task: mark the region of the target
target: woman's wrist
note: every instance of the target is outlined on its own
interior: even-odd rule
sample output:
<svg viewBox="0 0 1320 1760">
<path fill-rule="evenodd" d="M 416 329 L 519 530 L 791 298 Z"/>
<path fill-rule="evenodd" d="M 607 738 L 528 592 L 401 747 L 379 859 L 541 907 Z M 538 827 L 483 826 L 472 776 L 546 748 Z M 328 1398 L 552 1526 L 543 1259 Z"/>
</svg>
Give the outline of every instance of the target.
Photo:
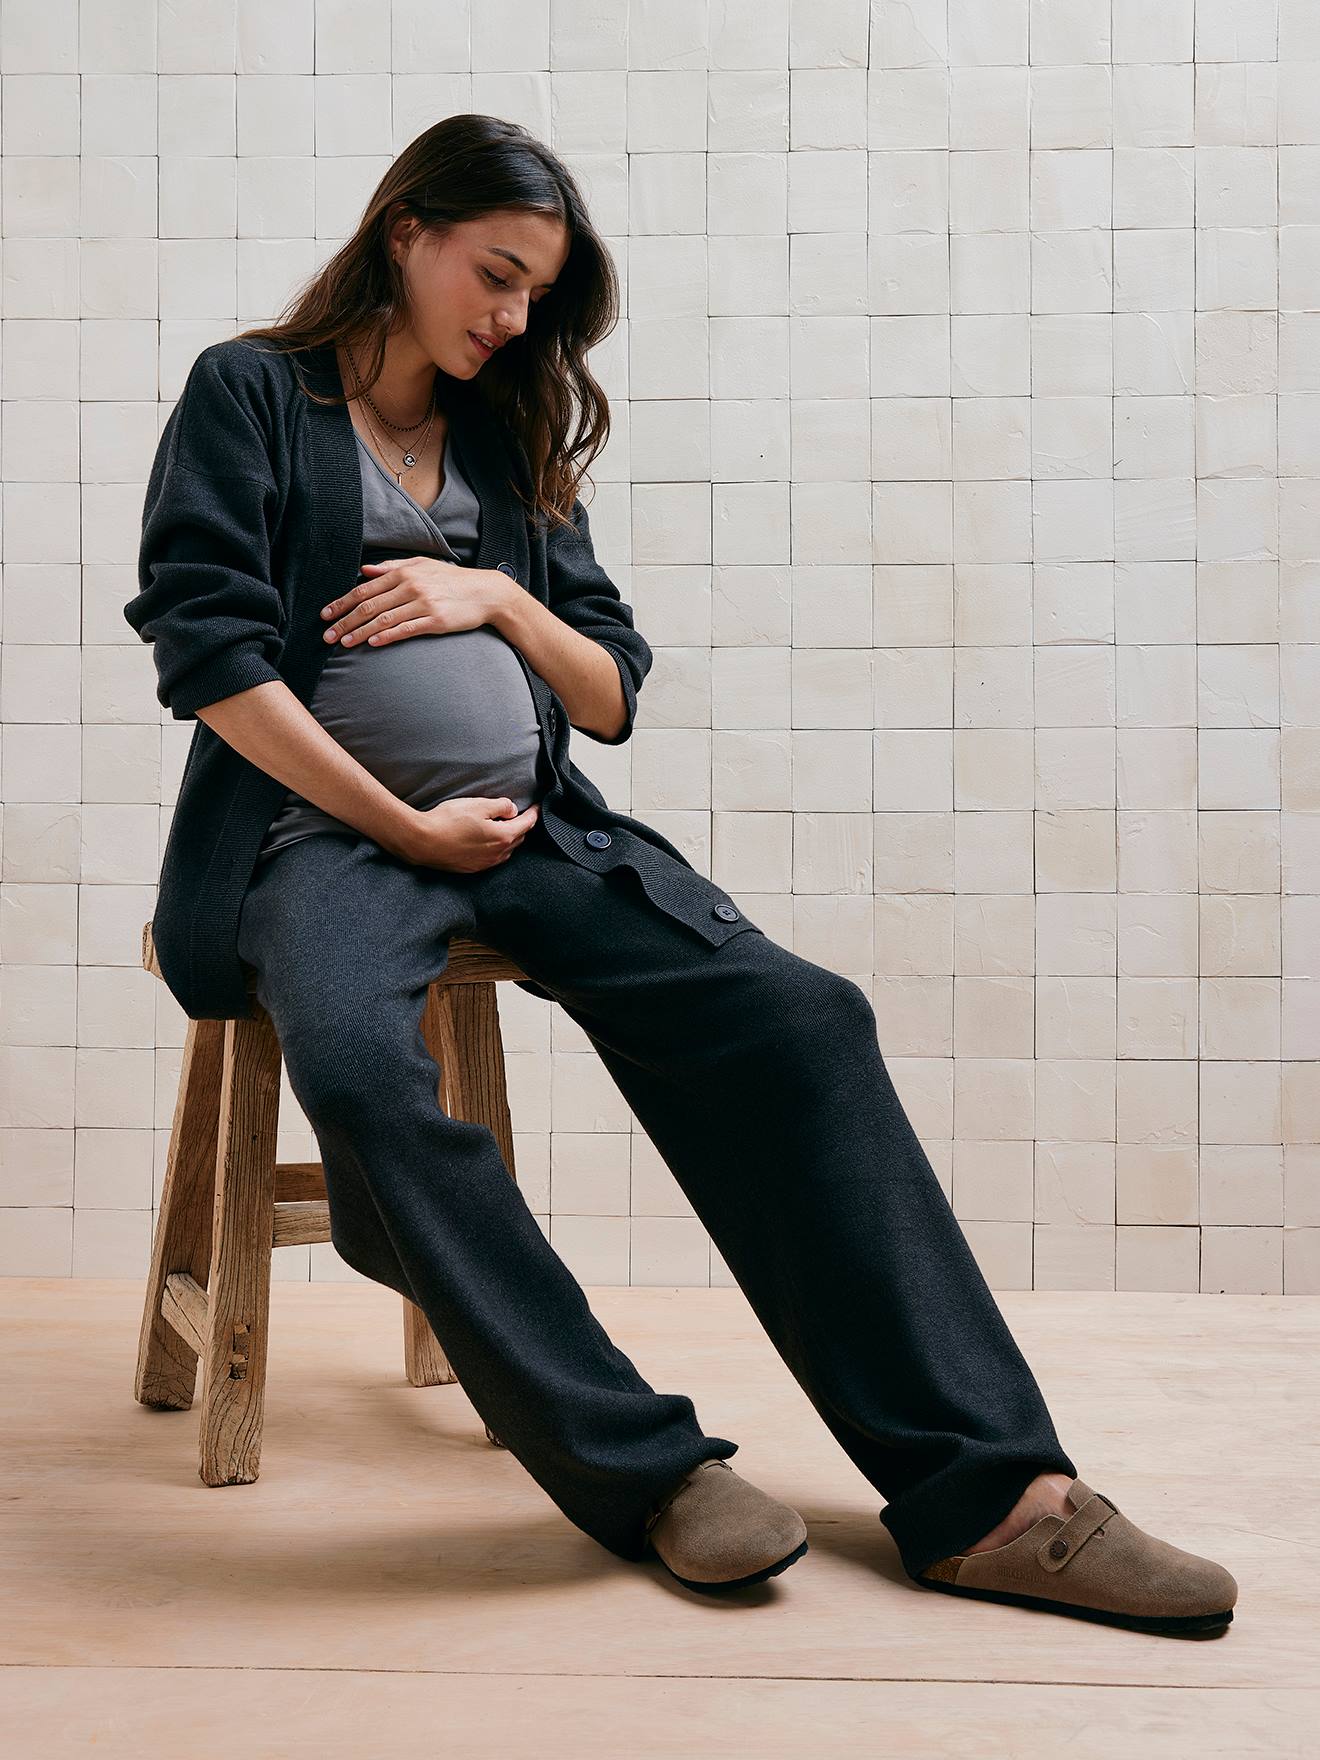
<svg viewBox="0 0 1320 1760">
<path fill-rule="evenodd" d="M 486 622 L 508 638 L 510 631 L 511 612 L 518 602 L 526 598 L 526 594 L 516 582 L 498 569 L 483 571 L 485 578 L 484 582 L 488 595 L 488 608 Z"/>
<path fill-rule="evenodd" d="M 390 853 L 400 859 L 411 862 L 415 861 L 419 844 L 419 830 L 423 814 L 402 800 L 397 803 L 400 810 L 397 814 L 392 814 L 389 825 L 373 839 Z"/>
</svg>

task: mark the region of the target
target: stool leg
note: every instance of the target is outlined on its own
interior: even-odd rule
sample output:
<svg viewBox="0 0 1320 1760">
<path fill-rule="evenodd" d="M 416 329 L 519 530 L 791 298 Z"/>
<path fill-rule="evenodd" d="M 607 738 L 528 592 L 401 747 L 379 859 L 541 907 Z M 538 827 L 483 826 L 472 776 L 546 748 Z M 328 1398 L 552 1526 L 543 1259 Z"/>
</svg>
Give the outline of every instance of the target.
<svg viewBox="0 0 1320 1760">
<path fill-rule="evenodd" d="M 205 1291 L 210 1271 L 220 1095 L 224 1056 L 224 1021 L 190 1020 L 186 1037 L 140 1332 L 134 1389 L 135 1399 L 147 1406 L 184 1410 L 193 1405 L 198 1357 L 196 1350 L 162 1315 L 162 1303 L 170 1275 L 184 1274 Z"/>
<path fill-rule="evenodd" d="M 212 1274 L 208 1300 L 207 1348 L 204 1357 L 199 1473 L 206 1485 L 253 1483 L 259 1473 L 267 1350 L 281 1051 L 272 1023 L 263 1010 L 255 1019 L 225 1020 L 225 1043 L 219 1111 Z"/>
<path fill-rule="evenodd" d="M 499 1021 L 496 983 L 492 982 L 451 985 L 441 991 L 437 1023 L 442 1059 L 438 1059 L 443 1074 L 444 1106 L 450 1116 L 486 1126 L 494 1136 L 507 1170 L 516 1179 L 512 1125 L 508 1103 L 505 1060 Z"/>
<path fill-rule="evenodd" d="M 416 1387 L 452 1384 L 458 1379 L 425 1314 L 415 1303 L 405 1297 L 403 1303 L 405 1369 L 408 1381 Z"/>
</svg>

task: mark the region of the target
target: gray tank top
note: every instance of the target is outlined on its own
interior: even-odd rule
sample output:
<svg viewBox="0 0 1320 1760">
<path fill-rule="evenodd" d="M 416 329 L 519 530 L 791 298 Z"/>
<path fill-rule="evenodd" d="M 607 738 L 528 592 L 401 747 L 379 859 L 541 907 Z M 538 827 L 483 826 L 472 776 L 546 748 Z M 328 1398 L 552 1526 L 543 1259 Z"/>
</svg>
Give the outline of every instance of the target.
<svg viewBox="0 0 1320 1760">
<path fill-rule="evenodd" d="M 542 796 L 550 782 L 548 754 L 541 769 L 542 744 L 533 698 L 516 650 L 488 623 L 476 629 L 414 636 L 373 647 L 362 638 L 346 649 L 340 640 L 329 647 L 308 709 L 350 754 L 398 797 L 421 809 L 461 796 L 510 797 L 519 811 Z M 363 492 L 363 562 L 426 553 L 460 565 L 474 562 L 480 538 L 480 504 L 459 464 L 451 433 L 445 443 L 442 490 L 434 503 L 425 510 L 394 480 L 355 429 Z M 318 831 L 359 832 L 288 789 L 259 849 L 258 860 Z"/>
</svg>

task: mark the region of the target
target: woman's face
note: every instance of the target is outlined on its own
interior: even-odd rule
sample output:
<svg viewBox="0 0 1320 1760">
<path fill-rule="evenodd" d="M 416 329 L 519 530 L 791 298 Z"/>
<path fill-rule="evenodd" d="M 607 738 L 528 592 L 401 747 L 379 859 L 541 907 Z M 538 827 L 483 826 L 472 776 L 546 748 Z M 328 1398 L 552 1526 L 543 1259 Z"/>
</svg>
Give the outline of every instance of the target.
<svg viewBox="0 0 1320 1760">
<path fill-rule="evenodd" d="M 474 334 L 500 346 L 525 331 L 530 308 L 547 294 L 567 259 L 570 241 L 564 224 L 548 216 L 506 209 L 475 220 L 457 223 L 443 239 L 423 230 L 407 216 L 397 224 L 392 247 L 402 267 L 409 302 L 410 328 L 419 348 L 443 371 L 459 379 L 474 377 L 491 354 L 474 339 Z"/>
</svg>

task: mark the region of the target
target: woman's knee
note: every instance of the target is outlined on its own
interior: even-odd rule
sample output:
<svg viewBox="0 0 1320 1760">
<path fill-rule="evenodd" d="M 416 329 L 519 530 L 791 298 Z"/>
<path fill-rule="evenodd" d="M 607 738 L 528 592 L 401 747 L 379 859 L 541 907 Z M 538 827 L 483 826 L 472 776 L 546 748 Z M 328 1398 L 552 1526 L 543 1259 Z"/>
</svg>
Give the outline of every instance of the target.
<svg viewBox="0 0 1320 1760">
<path fill-rule="evenodd" d="M 782 986 L 776 1006 L 792 1013 L 802 1026 L 823 1033 L 865 1026 L 875 1030 L 876 1019 L 870 999 L 855 981 L 833 970 L 795 955 L 791 976 Z"/>
<path fill-rule="evenodd" d="M 874 1043 L 877 1037 L 877 1020 L 869 997 L 852 979 L 795 955 L 789 955 L 790 964 L 775 968 L 746 1017 L 748 1023 L 742 1050 L 752 1058 L 762 1080 L 773 1075 L 777 1066 L 795 1078 L 818 1059 L 833 1060 L 841 1049 L 862 1036 Z"/>
</svg>

